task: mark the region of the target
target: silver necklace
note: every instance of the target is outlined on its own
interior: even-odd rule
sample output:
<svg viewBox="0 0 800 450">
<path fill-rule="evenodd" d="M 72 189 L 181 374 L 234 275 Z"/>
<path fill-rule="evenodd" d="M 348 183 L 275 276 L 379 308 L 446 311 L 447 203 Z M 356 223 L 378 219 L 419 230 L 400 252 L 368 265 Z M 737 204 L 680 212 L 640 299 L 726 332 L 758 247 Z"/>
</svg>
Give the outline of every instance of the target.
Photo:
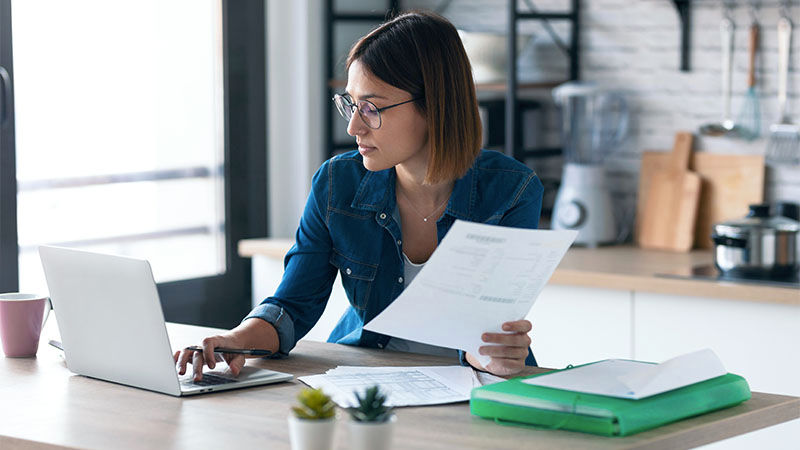
<svg viewBox="0 0 800 450">
<path fill-rule="evenodd" d="M 408 203 L 414 211 L 422 218 L 424 222 L 426 222 L 447 203 L 449 199 L 449 195 L 440 205 L 435 208 L 433 212 L 426 216 L 419 212 L 410 200 L 402 191 L 398 189 L 397 191 Z"/>
</svg>

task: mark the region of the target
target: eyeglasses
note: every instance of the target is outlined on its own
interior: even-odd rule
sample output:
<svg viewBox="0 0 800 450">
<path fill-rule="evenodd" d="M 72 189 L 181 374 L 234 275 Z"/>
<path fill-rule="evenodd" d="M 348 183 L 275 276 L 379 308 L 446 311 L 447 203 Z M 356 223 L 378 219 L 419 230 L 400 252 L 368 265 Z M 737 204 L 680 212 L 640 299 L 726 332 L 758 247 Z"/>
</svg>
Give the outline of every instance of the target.
<svg viewBox="0 0 800 450">
<path fill-rule="evenodd" d="M 363 121 L 370 129 L 380 129 L 382 122 L 380 113 L 391 108 L 418 100 L 416 97 L 409 100 L 391 105 L 381 108 L 376 107 L 373 103 L 367 100 L 362 100 L 355 103 L 349 94 L 337 94 L 333 97 L 333 101 L 342 117 L 349 122 L 356 110 Z"/>
</svg>

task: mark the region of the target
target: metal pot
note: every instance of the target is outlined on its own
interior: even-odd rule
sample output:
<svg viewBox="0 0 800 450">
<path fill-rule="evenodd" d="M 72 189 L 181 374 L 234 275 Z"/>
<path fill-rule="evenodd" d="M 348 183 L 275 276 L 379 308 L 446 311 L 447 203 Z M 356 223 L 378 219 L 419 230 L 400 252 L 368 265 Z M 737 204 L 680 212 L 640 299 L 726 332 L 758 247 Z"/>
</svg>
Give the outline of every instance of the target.
<svg viewBox="0 0 800 450">
<path fill-rule="evenodd" d="M 769 205 L 762 204 L 758 205 L 750 205 L 750 212 L 746 217 L 713 225 L 712 239 L 715 245 L 714 254 L 715 264 L 719 271 L 725 275 L 772 279 L 778 279 L 795 276 L 800 268 L 798 261 L 798 237 L 800 233 L 800 222 L 784 217 L 769 215 Z"/>
</svg>

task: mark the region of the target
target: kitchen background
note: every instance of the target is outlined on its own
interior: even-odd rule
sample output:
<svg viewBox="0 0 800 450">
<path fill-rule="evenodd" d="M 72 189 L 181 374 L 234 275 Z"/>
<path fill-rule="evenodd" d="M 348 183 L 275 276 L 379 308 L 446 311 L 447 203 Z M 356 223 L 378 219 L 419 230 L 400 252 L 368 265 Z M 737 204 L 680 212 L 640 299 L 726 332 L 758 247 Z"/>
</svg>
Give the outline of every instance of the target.
<svg viewBox="0 0 800 450">
<path fill-rule="evenodd" d="M 776 26 L 781 5 L 786 5 L 794 24 L 800 24 L 800 1 L 732 1 L 732 16 L 736 27 L 735 32 L 732 112 L 734 119 L 740 117 L 747 93 L 748 45 L 752 3 L 762 32 L 756 73 L 758 100 L 761 113 L 761 137 L 755 140 L 700 136 L 696 130 L 703 124 L 722 120 L 720 23 L 724 9 L 722 0 L 696 0 L 691 2 L 690 71 L 680 72 L 680 20 L 672 0 L 582 0 L 580 16 L 580 79 L 625 92 L 631 110 L 628 140 L 605 159 L 618 216 L 629 230 L 633 222 L 642 150 L 671 150 L 676 130 L 688 130 L 696 133 L 695 150 L 714 153 L 764 154 L 771 124 L 778 120 L 777 91 L 777 43 Z M 324 120 L 321 108 L 329 107 L 325 92 L 323 45 L 325 17 L 318 0 L 292 2 L 268 2 L 269 94 L 278 99 L 290 95 L 299 100 L 288 106 L 283 102 L 270 102 L 270 235 L 293 236 L 311 176 L 327 152 L 318 124 Z M 400 7 L 438 10 L 462 30 L 504 33 L 506 29 L 506 0 L 401 0 Z M 521 46 L 519 60 L 520 82 L 564 79 L 568 61 L 539 22 L 520 22 L 519 33 L 532 36 Z M 535 100 L 543 105 L 541 119 L 524 125 L 536 128 L 535 138 L 542 147 L 559 145 L 559 120 L 549 89 L 521 90 L 519 98 Z M 794 200 L 800 199 L 800 168 L 793 166 L 767 166 L 765 193 L 767 201 Z M 353 41 L 371 29 L 373 24 L 338 24 L 334 46 L 337 78 L 342 78 L 342 58 Z M 797 65 L 800 48 L 795 30 L 790 54 L 788 112 L 796 123 L 800 118 L 800 72 Z M 560 180 L 562 163 L 560 156 L 527 160 L 544 180 Z M 527 11 L 530 5 L 545 12 L 569 10 L 569 0 L 519 0 L 519 11 Z M 339 0 L 333 3 L 338 12 L 380 11 L 371 0 Z M 553 20 L 550 25 L 565 43 L 570 39 L 567 25 Z M 336 140 L 346 139 L 344 123 L 337 118 L 333 123 Z M 548 188 L 544 204 L 552 204 L 555 188 Z M 299 115 L 309 119 L 307 124 L 285 119 Z M 481 92 L 482 99 L 503 94 Z"/>
</svg>

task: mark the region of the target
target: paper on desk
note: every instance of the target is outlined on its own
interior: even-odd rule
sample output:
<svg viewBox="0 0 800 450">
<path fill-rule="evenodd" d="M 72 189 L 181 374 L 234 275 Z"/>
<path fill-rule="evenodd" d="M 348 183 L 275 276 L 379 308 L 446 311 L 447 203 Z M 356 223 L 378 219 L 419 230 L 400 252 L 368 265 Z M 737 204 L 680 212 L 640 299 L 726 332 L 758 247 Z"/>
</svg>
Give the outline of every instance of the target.
<svg viewBox="0 0 800 450">
<path fill-rule="evenodd" d="M 727 374 L 722 364 L 712 350 L 706 349 L 676 357 L 659 364 L 627 360 L 611 359 L 567 370 L 523 380 L 526 384 L 615 397 L 633 399 L 640 399 Z"/>
<path fill-rule="evenodd" d="M 481 224 L 457 220 L 412 283 L 380 314 L 363 327 L 367 330 L 428 344 L 469 351 L 484 365 L 490 361 L 490 357 L 479 355 L 478 348 L 485 344 L 480 340 L 483 332 L 500 332 L 503 322 L 524 319 L 533 305 L 535 300 L 577 235 L 575 230 L 533 230 Z"/>
<path fill-rule="evenodd" d="M 300 381 L 314 388 L 319 388 L 332 397 L 333 401 L 342 407 L 357 406 L 355 391 L 362 395 L 366 388 L 376 385 L 387 395 L 387 405 L 395 407 L 452 403 L 469 400 L 471 388 L 504 380 L 493 376 L 479 379 L 471 368 L 461 366 L 379 367 L 340 366 L 323 374 L 299 377 Z"/>
</svg>

